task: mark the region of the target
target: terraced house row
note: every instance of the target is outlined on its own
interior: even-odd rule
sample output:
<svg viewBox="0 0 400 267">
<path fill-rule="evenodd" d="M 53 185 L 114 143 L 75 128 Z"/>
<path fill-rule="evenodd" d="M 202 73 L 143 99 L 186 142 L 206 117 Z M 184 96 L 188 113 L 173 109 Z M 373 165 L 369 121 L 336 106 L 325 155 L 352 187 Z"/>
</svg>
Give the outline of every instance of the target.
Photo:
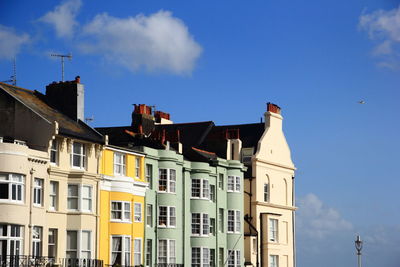
<svg viewBox="0 0 400 267">
<path fill-rule="evenodd" d="M 84 87 L 78 76 L 74 81 L 48 84 L 44 93 L 0 83 L 0 263 L 8 266 L 31 265 L 88 266 L 227 266 L 231 267 L 244 266 L 295 267 L 294 226 L 294 167 L 288 146 L 282 130 L 282 117 L 278 106 L 268 103 L 264 122 L 248 124 L 217 126 L 211 121 L 190 123 L 173 123 L 168 113 L 157 111 L 143 104 L 135 105 L 130 126 L 92 128 L 84 122 Z"/>
</svg>

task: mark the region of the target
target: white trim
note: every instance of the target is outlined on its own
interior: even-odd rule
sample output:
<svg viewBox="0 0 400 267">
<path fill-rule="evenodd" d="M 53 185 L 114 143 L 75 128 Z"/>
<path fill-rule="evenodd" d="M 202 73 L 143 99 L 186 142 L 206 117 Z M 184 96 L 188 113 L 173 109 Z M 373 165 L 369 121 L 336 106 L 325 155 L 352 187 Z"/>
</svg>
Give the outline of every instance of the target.
<svg viewBox="0 0 400 267">
<path fill-rule="evenodd" d="M 140 264 L 138 265 L 143 265 L 143 239 L 141 238 L 134 238 L 133 241 L 133 250 L 131 249 L 133 252 L 133 266 L 138 266 L 135 263 L 136 256 L 135 253 L 136 253 L 135 250 L 136 249 L 135 242 L 136 240 L 140 240 Z"/>
<path fill-rule="evenodd" d="M 134 212 L 133 211 L 134 215 L 133 213 L 134 220 L 132 221 L 136 222 L 140 222 L 139 223 L 143 222 L 143 204 L 140 202 L 134 202 L 133 208 Z M 136 204 L 140 205 L 140 220 L 136 220 Z"/>
<path fill-rule="evenodd" d="M 108 150 L 106 149 L 116 152 L 124 153 L 132 155 L 137 156 L 145 157 L 146 154 L 142 154 L 138 152 L 134 152 L 127 150 L 119 149 L 108 146 L 104 146 L 103 150 Z"/>
<path fill-rule="evenodd" d="M 130 201 L 111 200 L 110 200 L 110 222 L 123 223 L 132 223 L 132 206 Z M 121 219 L 113 219 L 112 216 L 113 209 L 112 208 L 112 203 L 115 202 L 121 203 Z M 128 221 L 125 217 L 125 213 L 126 211 L 125 208 L 125 204 L 128 203 L 129 205 L 129 211 L 130 217 Z"/>
<path fill-rule="evenodd" d="M 75 229 L 66 229 L 65 251 L 66 254 L 68 249 L 67 236 L 67 232 L 69 231 L 73 232 L 77 232 L 77 243 L 76 254 L 76 258 L 82 258 L 81 253 L 82 255 L 82 232 L 89 232 L 89 237 L 90 255 L 90 259 L 94 259 L 93 240 L 94 238 L 92 230 L 82 229 L 77 230 Z"/>
<path fill-rule="evenodd" d="M 117 177 L 112 176 L 102 175 L 101 178 L 102 180 L 100 184 L 100 189 L 104 191 L 128 193 L 139 196 L 145 196 L 146 190 L 148 188 L 148 184 L 147 182 L 135 181 L 132 177 L 122 176 L 115 176 Z"/>
</svg>

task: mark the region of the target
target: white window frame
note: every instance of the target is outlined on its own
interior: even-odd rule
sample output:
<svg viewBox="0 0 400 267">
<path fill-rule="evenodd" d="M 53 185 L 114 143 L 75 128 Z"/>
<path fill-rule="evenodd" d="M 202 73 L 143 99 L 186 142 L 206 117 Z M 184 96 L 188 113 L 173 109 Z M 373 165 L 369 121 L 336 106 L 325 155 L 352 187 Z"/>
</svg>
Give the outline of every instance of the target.
<svg viewBox="0 0 400 267">
<path fill-rule="evenodd" d="M 270 200 L 270 187 L 268 183 L 264 183 L 264 202 L 269 202 Z"/>
<path fill-rule="evenodd" d="M 146 204 L 146 226 L 149 227 L 153 227 L 153 205 L 151 204 Z"/>
<path fill-rule="evenodd" d="M 176 264 L 176 240 L 172 239 L 159 239 L 157 245 L 157 254 L 158 252 L 157 259 L 159 264 Z M 165 263 L 161 263 L 160 258 L 160 242 L 163 242 L 166 241 L 166 261 Z M 172 252 L 171 248 L 171 244 L 172 242 L 174 246 L 174 249 Z M 171 255 L 172 253 L 173 252 L 173 255 Z"/>
<path fill-rule="evenodd" d="M 224 175 L 223 173 L 219 173 L 218 180 L 218 189 L 220 190 L 224 190 Z"/>
<path fill-rule="evenodd" d="M 73 142 L 71 145 L 71 167 L 75 169 L 79 169 L 83 170 L 86 169 L 87 161 L 87 151 L 86 145 L 85 143 L 77 142 Z M 78 156 L 80 158 L 80 162 L 79 166 L 75 166 L 74 163 L 74 156 Z M 74 150 L 74 146 L 75 144 L 79 144 L 80 145 L 80 149 L 79 153 L 75 153 Z"/>
<path fill-rule="evenodd" d="M 142 258 L 143 250 L 142 238 L 135 238 L 134 241 L 134 266 L 142 265 L 142 261 L 143 257 Z M 140 242 L 139 250 L 137 252 L 137 242 Z M 139 261 L 137 261 L 137 256 L 139 256 Z"/>
<path fill-rule="evenodd" d="M 202 178 L 192 178 L 191 181 L 191 199 L 200 199 L 213 201 L 211 199 L 211 185 L 208 179 Z M 199 192 L 199 196 L 196 196 L 194 193 L 193 189 L 194 181 L 198 181 L 200 185 Z M 215 195 L 215 185 L 214 187 L 214 197 Z"/>
<path fill-rule="evenodd" d="M 153 187 L 153 165 L 148 163 L 145 164 L 145 168 L 146 174 L 145 172 L 146 182 L 148 182 L 149 189 L 152 189 Z"/>
<path fill-rule="evenodd" d="M 0 226 L 2 228 L 5 226 L 7 234 L 5 236 L 2 230 L 2 235 L 0 235 L 0 240 L 2 241 L 6 241 L 6 245 L 7 247 L 6 251 L 6 255 L 24 255 L 24 248 L 23 250 L 24 242 L 24 226 L 20 225 L 1 223 Z M 11 242 L 13 245 L 14 251 L 11 251 Z M 14 235 L 11 233 L 14 232 Z"/>
<path fill-rule="evenodd" d="M 0 199 L 0 203 L 8 202 L 17 203 L 24 203 L 25 199 L 25 176 L 21 174 L 11 173 L 0 173 L 0 177 L 4 177 L 4 179 L 0 179 L 0 184 L 7 184 L 8 186 L 8 198 Z M 14 200 L 13 192 L 13 188 L 15 192 L 15 198 Z M 20 195 L 18 193 L 19 191 Z M 21 199 L 18 198 L 20 197 Z"/>
<path fill-rule="evenodd" d="M 152 257 L 153 252 L 152 250 L 153 244 L 152 239 L 146 239 L 146 252 L 145 266 L 147 267 L 151 267 L 152 265 L 153 260 Z"/>
<path fill-rule="evenodd" d="M 143 216 L 143 214 L 142 203 L 138 202 L 134 202 L 134 222 L 142 222 Z M 140 211 L 136 209 L 138 209 L 139 207 Z"/>
<path fill-rule="evenodd" d="M 192 236 L 203 236 L 207 237 L 210 236 L 210 218 L 209 214 L 205 213 L 192 213 L 191 216 L 192 220 L 191 227 L 192 230 L 191 231 Z M 199 227 L 199 233 L 193 233 L 194 227 L 193 229 L 194 224 L 198 225 Z M 195 216 L 193 215 L 199 215 L 199 223 L 194 223 L 193 220 Z"/>
<path fill-rule="evenodd" d="M 159 206 L 158 209 L 158 220 L 157 224 L 159 228 L 176 228 L 176 211 L 176 207 L 174 206 Z M 167 212 L 166 217 L 166 225 L 160 225 L 160 217 L 161 208 L 166 208 Z M 171 215 L 172 212 L 170 211 L 174 210 L 174 212 L 175 216 Z M 173 222 L 174 221 L 175 223 L 173 224 L 170 222 L 172 221 L 171 219 L 174 218 Z"/>
<path fill-rule="evenodd" d="M 50 181 L 49 184 L 49 210 L 55 211 L 58 210 L 58 198 L 59 186 L 59 182 L 57 181 Z"/>
<path fill-rule="evenodd" d="M 92 259 L 94 255 L 93 254 L 93 236 L 92 231 L 88 230 L 79 230 L 67 229 L 66 231 L 66 238 L 69 232 L 76 232 L 77 236 L 77 240 L 76 249 L 77 250 L 68 248 L 68 247 L 67 237 L 66 239 L 66 256 L 68 252 L 75 252 L 76 254 L 76 258 L 78 259 L 82 258 L 82 252 L 84 252 L 82 246 L 83 248 L 82 239 L 82 233 L 85 232 L 89 233 L 89 251 L 85 251 L 90 253 L 90 257 L 87 259 Z"/>
<path fill-rule="evenodd" d="M 191 266 L 194 267 L 210 267 L 211 259 L 211 250 L 207 247 L 192 247 L 191 254 Z M 198 249 L 200 253 L 199 254 L 200 258 L 199 259 L 200 263 L 194 263 L 193 260 L 193 253 L 196 248 L 197 251 Z M 208 253 L 205 253 L 206 252 Z"/>
<path fill-rule="evenodd" d="M 42 207 L 43 205 L 43 201 L 44 183 L 44 179 L 40 178 L 34 178 L 33 195 L 33 205 L 38 207 Z"/>
<path fill-rule="evenodd" d="M 225 253 L 224 249 L 225 251 L 224 247 L 218 247 L 218 267 L 224 267 L 225 261 L 226 260 L 225 257 Z"/>
<path fill-rule="evenodd" d="M 229 175 L 227 181 L 227 191 L 230 192 L 236 192 L 240 193 L 241 191 L 241 180 L 242 180 L 240 176 L 235 176 Z"/>
<path fill-rule="evenodd" d="M 39 226 L 33 226 L 32 229 L 32 250 L 31 255 L 35 257 L 39 257 L 42 256 L 43 248 L 43 227 Z M 34 234 L 36 233 L 37 235 Z"/>
<path fill-rule="evenodd" d="M 93 211 L 93 197 L 94 199 L 93 192 L 93 187 L 92 185 L 84 184 L 68 183 L 67 188 L 67 208 L 68 212 L 73 212 L 92 213 Z M 68 206 L 68 200 L 73 198 L 76 199 L 77 199 L 77 209 L 69 209 Z M 69 196 L 68 194 L 69 192 L 68 187 L 70 186 L 77 186 L 78 190 L 77 189 L 78 195 L 76 196 Z M 84 187 L 88 187 L 90 188 L 91 196 L 90 198 L 83 198 L 82 193 L 82 188 Z M 90 202 L 90 210 L 84 210 L 82 207 L 82 202 L 85 200 L 89 200 Z"/>
<path fill-rule="evenodd" d="M 241 231 L 241 214 L 240 210 L 228 210 L 228 218 L 227 229 L 227 233 L 240 233 Z M 231 224 L 233 224 L 233 231 L 231 230 L 230 229 Z M 233 212 L 233 217 L 234 215 L 233 222 L 231 217 L 232 217 L 231 213 Z"/>
<path fill-rule="evenodd" d="M 269 258 L 269 267 L 279 267 L 279 256 L 277 255 L 270 255 Z"/>
<path fill-rule="evenodd" d="M 279 223 L 278 219 L 274 218 L 269 218 L 269 236 L 268 240 L 269 242 L 278 243 L 278 239 L 279 239 L 278 235 L 279 227 Z"/>
<path fill-rule="evenodd" d="M 113 164 L 114 170 L 114 175 L 117 176 L 126 176 L 126 154 L 117 152 L 114 152 L 114 166 Z"/>
<path fill-rule="evenodd" d="M 223 233 L 224 231 L 224 223 L 225 225 L 224 220 L 225 210 L 223 208 L 219 208 L 218 211 L 218 232 Z M 221 213 L 222 210 L 222 215 Z"/>
<path fill-rule="evenodd" d="M 131 202 L 127 201 L 121 201 L 111 200 L 110 205 L 110 221 L 113 222 L 124 222 L 129 223 L 133 222 L 131 220 L 132 217 L 131 213 Z M 121 209 L 113 209 L 113 203 L 120 203 L 121 205 Z M 120 212 L 121 214 L 121 218 L 113 218 L 113 212 Z M 129 206 L 129 208 L 126 207 L 126 204 L 130 205 Z M 129 214 L 129 216 L 126 215 Z"/>
<path fill-rule="evenodd" d="M 50 164 L 53 165 L 58 165 L 59 155 L 59 143 L 57 139 L 52 139 L 54 140 L 51 140 L 50 150 L 50 154 L 49 156 L 50 160 Z M 54 160 L 53 162 L 52 156 L 54 152 Z"/>
<path fill-rule="evenodd" d="M 121 253 L 121 266 L 124 266 L 126 262 L 126 256 L 129 255 L 129 266 L 131 266 L 132 260 L 132 252 L 131 254 L 132 241 L 131 236 L 127 235 L 111 235 L 110 238 L 110 265 L 112 265 L 112 261 L 111 263 L 113 253 Z M 114 251 L 113 248 L 113 238 L 120 238 L 121 242 L 121 251 Z M 126 244 L 125 241 L 128 240 L 129 240 L 129 248 L 126 248 Z"/>
<path fill-rule="evenodd" d="M 228 250 L 228 257 L 227 266 L 230 267 L 241 267 L 241 251 L 239 250 Z M 231 259 L 232 261 L 232 258 L 234 263 L 232 265 Z"/>
<path fill-rule="evenodd" d="M 57 256 L 58 238 L 58 229 L 56 228 L 49 228 L 48 233 L 48 256 L 52 258 L 56 258 Z M 51 246 L 53 249 L 54 255 L 50 255 Z M 51 238 L 50 238 L 51 236 L 53 240 L 51 242 Z"/>
<path fill-rule="evenodd" d="M 211 202 L 215 202 L 215 196 L 216 192 L 215 191 L 215 185 L 211 184 L 209 184 L 209 199 Z"/>
<path fill-rule="evenodd" d="M 140 178 L 141 166 L 141 158 L 139 157 L 135 157 L 135 177 L 139 179 Z"/>
<path fill-rule="evenodd" d="M 158 192 L 161 193 L 171 193 L 176 194 L 176 173 L 177 173 L 175 169 L 167 168 L 159 168 L 159 177 Z M 161 190 L 160 187 L 161 187 L 160 182 L 161 180 L 165 180 L 166 184 L 165 189 Z M 167 175 L 166 179 L 161 179 L 162 175 L 160 174 L 165 170 Z M 174 175 L 170 175 L 173 173 L 174 173 Z M 171 178 L 174 177 L 174 179 Z"/>
</svg>

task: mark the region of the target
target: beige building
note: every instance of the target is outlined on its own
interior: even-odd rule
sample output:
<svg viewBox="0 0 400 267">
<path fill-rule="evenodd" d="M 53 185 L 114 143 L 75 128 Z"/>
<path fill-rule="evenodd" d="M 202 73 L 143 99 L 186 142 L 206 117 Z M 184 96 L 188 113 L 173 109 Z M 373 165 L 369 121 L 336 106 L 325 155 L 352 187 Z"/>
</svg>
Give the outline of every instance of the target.
<svg viewBox="0 0 400 267">
<path fill-rule="evenodd" d="M 46 94 L 28 90 L 0 83 L 0 231 L 0 255 L 2 259 L 12 260 L 17 254 L 19 262 L 35 256 L 40 262 L 54 261 L 61 264 L 78 264 L 90 263 L 94 265 L 98 263 L 98 248 L 99 206 L 97 205 L 99 196 L 99 167 L 103 137 L 83 122 L 83 86 L 78 79 L 72 82 L 54 83 L 46 87 Z"/>
<path fill-rule="evenodd" d="M 247 193 L 244 198 L 246 227 L 245 228 L 245 252 L 246 264 L 251 266 L 286 267 L 291 267 L 295 266 L 294 215 L 295 208 L 294 203 L 294 174 L 295 168 L 291 158 L 291 153 L 282 129 L 282 122 L 283 118 L 280 113 L 280 108 L 274 104 L 268 103 L 265 115 L 265 128 L 259 141 L 257 147 L 246 148 L 242 148 L 242 159 L 250 169 L 245 180 L 245 190 Z"/>
</svg>

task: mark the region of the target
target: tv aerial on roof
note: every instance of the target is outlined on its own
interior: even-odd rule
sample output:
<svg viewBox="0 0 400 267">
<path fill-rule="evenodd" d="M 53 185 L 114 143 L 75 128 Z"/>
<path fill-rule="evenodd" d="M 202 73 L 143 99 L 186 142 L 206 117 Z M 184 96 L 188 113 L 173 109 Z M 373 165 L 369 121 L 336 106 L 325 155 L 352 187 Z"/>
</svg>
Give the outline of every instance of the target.
<svg viewBox="0 0 400 267">
<path fill-rule="evenodd" d="M 13 68 L 13 75 L 11 75 L 9 80 L 0 81 L 6 83 L 12 82 L 10 83 L 14 86 L 18 85 L 17 84 L 16 68 L 16 57 L 14 57 Z"/>
<path fill-rule="evenodd" d="M 56 54 L 51 54 L 51 56 L 56 57 L 60 57 L 61 59 L 62 77 L 62 81 L 64 81 L 64 59 L 67 58 L 70 60 L 72 60 L 72 55 L 70 52 L 68 55 Z"/>
</svg>

